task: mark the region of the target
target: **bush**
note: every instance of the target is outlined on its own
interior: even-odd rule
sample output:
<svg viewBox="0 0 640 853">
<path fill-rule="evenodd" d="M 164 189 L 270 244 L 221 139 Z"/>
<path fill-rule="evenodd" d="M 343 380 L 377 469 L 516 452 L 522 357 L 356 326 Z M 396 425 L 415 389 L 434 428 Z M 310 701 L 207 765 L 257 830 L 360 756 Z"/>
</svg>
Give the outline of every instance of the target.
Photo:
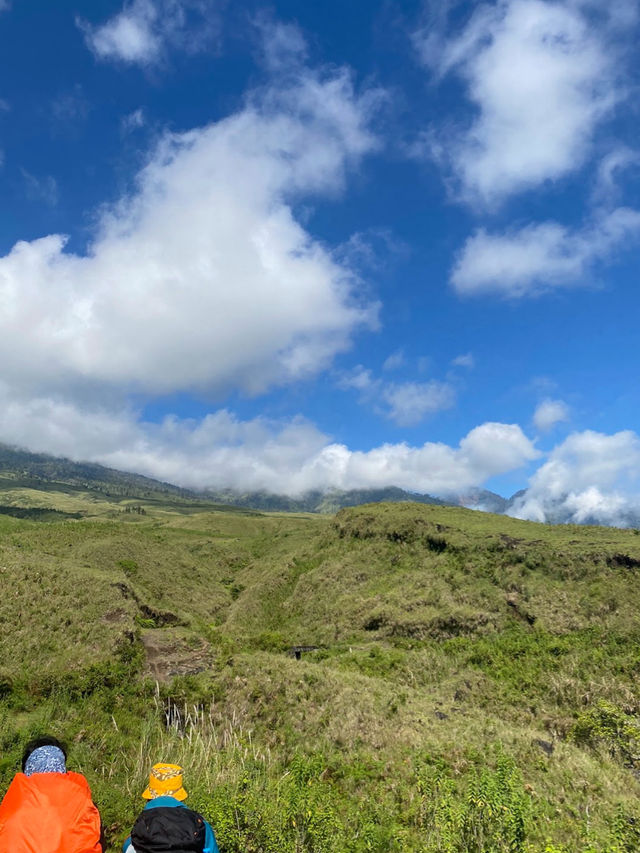
<svg viewBox="0 0 640 853">
<path fill-rule="evenodd" d="M 579 715 L 571 733 L 571 737 L 575 743 L 596 749 L 604 747 L 612 757 L 622 762 L 625 766 L 634 767 L 640 765 L 640 726 L 637 719 L 624 712 L 609 702 L 602 700 Z"/>
</svg>

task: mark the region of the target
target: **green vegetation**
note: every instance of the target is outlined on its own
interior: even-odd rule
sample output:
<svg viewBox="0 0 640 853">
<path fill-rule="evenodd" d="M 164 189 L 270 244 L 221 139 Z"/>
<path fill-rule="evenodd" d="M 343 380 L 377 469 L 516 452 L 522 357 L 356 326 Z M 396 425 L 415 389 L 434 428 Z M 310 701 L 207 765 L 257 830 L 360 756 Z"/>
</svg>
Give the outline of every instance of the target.
<svg viewBox="0 0 640 853">
<path fill-rule="evenodd" d="M 414 504 L 378 504 L 342 510 L 334 517 L 225 511 L 179 496 L 109 495 L 89 488 L 39 490 L 6 477 L 2 504 L 53 510 L 45 522 L 0 513 L 0 620 L 0 784 L 4 789 L 17 768 L 23 743 L 37 732 L 49 731 L 70 743 L 69 765 L 87 774 L 114 852 L 132 825 L 150 764 L 161 759 L 184 764 L 191 804 L 212 821 L 223 853 L 355 853 L 393 851 L 429 853 L 617 853 L 640 850 L 640 707 L 639 538 L 636 531 L 566 526 L 550 527 L 453 508 Z M 56 517 L 54 512 L 82 514 L 80 518 Z"/>
</svg>

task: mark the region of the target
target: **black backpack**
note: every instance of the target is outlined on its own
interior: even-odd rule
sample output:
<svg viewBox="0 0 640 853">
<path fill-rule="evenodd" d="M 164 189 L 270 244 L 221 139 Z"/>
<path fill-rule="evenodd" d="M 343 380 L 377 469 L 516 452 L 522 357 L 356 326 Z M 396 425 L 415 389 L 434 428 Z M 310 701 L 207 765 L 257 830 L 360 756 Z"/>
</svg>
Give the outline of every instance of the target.
<svg viewBox="0 0 640 853">
<path fill-rule="evenodd" d="M 137 853 L 203 853 L 206 835 L 205 822 L 201 815 L 185 807 L 170 807 L 156 807 L 142 811 L 136 820 L 131 833 L 131 841 Z"/>
</svg>

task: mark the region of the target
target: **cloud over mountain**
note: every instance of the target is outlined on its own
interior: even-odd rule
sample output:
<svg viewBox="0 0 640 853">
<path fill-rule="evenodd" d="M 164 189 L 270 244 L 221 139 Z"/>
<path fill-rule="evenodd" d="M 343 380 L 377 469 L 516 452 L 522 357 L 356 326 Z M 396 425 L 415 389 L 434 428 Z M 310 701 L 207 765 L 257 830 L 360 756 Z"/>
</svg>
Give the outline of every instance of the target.
<svg viewBox="0 0 640 853">
<path fill-rule="evenodd" d="M 585 522 L 626 526 L 631 515 L 637 519 L 640 512 L 640 501 L 638 494 L 640 483 L 640 437 L 629 429 L 612 435 L 587 430 L 572 434 L 552 451 L 545 462 L 534 474 L 526 490 L 508 512 L 515 517 L 536 521 Z"/>
<path fill-rule="evenodd" d="M 519 468 L 540 455 L 518 425 L 486 423 L 470 431 L 455 448 L 442 443 L 427 442 L 422 445 L 386 444 L 362 452 L 334 442 L 303 417 L 279 420 L 258 417 L 243 421 L 227 410 L 220 410 L 196 421 L 168 416 L 159 423 L 144 422 L 134 410 L 82 406 L 48 397 L 18 399 L 0 385 L 0 432 L 4 440 L 32 449 L 45 447 L 52 453 L 143 474 L 188 487 L 232 488 L 242 490 L 264 490 L 295 496 L 311 489 L 343 489 L 394 486 L 435 494 L 453 494 L 481 484 L 490 477 Z"/>
</svg>

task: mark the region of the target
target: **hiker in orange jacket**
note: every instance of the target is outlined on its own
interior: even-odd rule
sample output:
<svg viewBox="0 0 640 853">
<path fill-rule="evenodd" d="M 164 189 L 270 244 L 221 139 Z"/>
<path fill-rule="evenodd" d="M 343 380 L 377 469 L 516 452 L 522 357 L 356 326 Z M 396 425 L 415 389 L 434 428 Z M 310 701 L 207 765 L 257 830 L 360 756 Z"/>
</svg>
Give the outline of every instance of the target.
<svg viewBox="0 0 640 853">
<path fill-rule="evenodd" d="M 53 737 L 41 737 L 27 744 L 23 755 L 22 771 L 14 777 L 0 806 L 0 853 L 102 853 L 100 815 L 92 800 L 89 786 L 84 776 L 66 769 L 66 753 L 63 745 Z"/>
</svg>

